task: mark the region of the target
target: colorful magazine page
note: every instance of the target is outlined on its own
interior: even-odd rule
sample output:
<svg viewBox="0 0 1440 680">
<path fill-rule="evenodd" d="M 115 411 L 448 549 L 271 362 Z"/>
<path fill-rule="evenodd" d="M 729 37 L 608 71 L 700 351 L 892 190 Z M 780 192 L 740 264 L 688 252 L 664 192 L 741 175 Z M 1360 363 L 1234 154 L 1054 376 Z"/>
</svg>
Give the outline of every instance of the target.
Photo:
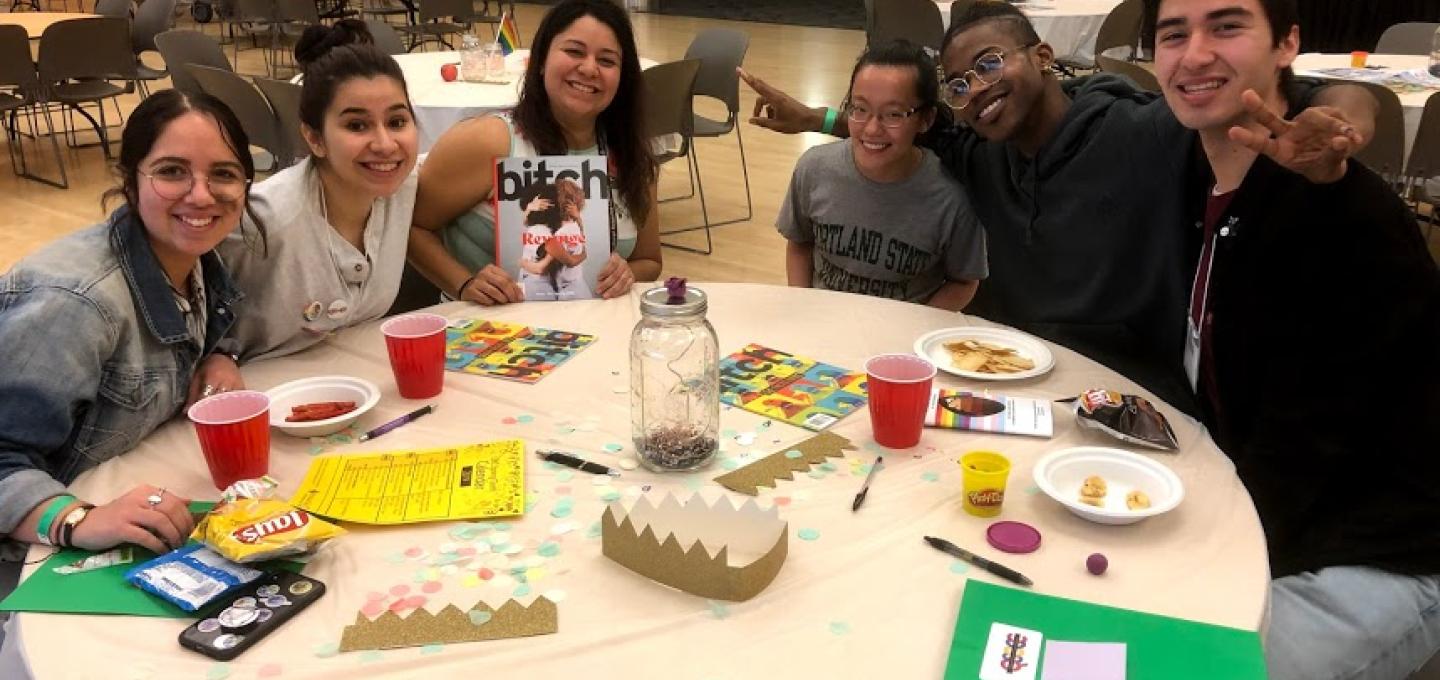
<svg viewBox="0 0 1440 680">
<path fill-rule="evenodd" d="M 775 350 L 754 343 L 722 360 L 719 371 L 721 398 L 724 403 L 812 430 L 824 430 L 852 412 L 864 406 L 867 401 L 865 374 Z"/>
<path fill-rule="evenodd" d="M 475 319 L 447 329 L 446 346 L 446 366 L 448 370 L 495 377 L 527 383 L 535 383 L 596 340 L 596 336 L 572 332 L 530 327 L 513 323 Z"/>
<path fill-rule="evenodd" d="M 1047 400 L 935 388 L 932 390 L 925 421 L 925 426 L 1033 436 L 1048 438 L 1053 437 L 1053 418 L 1051 402 Z"/>
<path fill-rule="evenodd" d="M 593 299 L 599 275 L 612 249 L 610 190 L 606 157 L 597 155 L 509 157 L 495 161 L 495 262 L 520 283 L 527 301 Z"/>
</svg>

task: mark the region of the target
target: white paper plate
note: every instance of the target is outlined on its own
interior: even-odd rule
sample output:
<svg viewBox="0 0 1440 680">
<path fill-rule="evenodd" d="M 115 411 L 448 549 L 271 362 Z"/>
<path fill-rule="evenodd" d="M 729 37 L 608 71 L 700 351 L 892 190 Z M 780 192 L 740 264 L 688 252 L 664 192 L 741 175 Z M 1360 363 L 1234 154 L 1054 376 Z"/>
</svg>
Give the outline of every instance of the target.
<svg viewBox="0 0 1440 680">
<path fill-rule="evenodd" d="M 380 390 L 374 383 L 360 378 L 344 376 L 323 376 L 297 380 L 277 386 L 266 392 L 270 399 L 270 424 L 288 435 L 302 438 L 324 436 L 344 429 L 374 407 L 380 399 Z M 357 409 L 343 415 L 328 419 L 299 423 L 285 422 L 293 406 L 324 401 L 355 401 Z"/>
<path fill-rule="evenodd" d="M 914 350 L 916 354 L 934 363 L 938 369 L 956 375 L 973 379 L 998 381 L 1017 380 L 1040 376 L 1050 371 L 1054 365 L 1054 357 L 1042 340 L 1012 330 L 983 327 L 963 327 L 937 330 L 922 336 L 915 342 Z M 985 373 L 963 370 L 955 367 L 944 343 L 972 340 L 1013 348 L 1020 355 L 1035 362 L 1035 367 L 1030 370 L 1007 374 Z"/>
<path fill-rule="evenodd" d="M 1115 525 L 1128 524 L 1173 510 L 1184 498 L 1184 487 L 1177 475 L 1166 466 L 1148 457 L 1118 449 L 1103 447 L 1077 447 L 1051 452 L 1038 461 L 1033 470 L 1034 481 L 1043 492 L 1078 516 L 1097 523 Z M 1107 491 L 1102 508 L 1079 502 L 1079 490 L 1086 478 L 1096 474 L 1106 480 Z M 1126 496 L 1133 490 L 1143 491 L 1152 502 L 1149 508 L 1133 510 L 1126 508 Z"/>
</svg>

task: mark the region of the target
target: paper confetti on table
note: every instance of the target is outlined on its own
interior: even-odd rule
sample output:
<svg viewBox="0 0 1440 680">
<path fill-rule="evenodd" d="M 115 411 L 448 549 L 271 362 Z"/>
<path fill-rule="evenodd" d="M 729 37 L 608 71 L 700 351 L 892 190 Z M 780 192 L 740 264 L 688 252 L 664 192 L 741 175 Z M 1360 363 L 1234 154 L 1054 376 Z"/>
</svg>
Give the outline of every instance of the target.
<svg viewBox="0 0 1440 680">
<path fill-rule="evenodd" d="M 715 478 L 716 482 L 734 491 L 752 496 L 757 495 L 761 486 L 775 488 L 779 480 L 794 480 L 794 473 L 825 462 L 827 458 L 843 456 L 847 450 L 853 451 L 857 448 L 846 438 L 826 431 L 808 439 L 784 451 L 774 453 L 738 469 Z"/>
<path fill-rule="evenodd" d="M 357 614 L 356 623 L 343 629 L 340 651 L 376 650 L 478 641 L 558 633 L 558 608 L 554 602 L 541 596 L 527 607 L 512 599 L 495 609 L 480 601 L 467 612 L 449 604 L 436 615 L 420 608 L 404 618 L 390 611 L 372 621 L 362 613 Z"/>
</svg>

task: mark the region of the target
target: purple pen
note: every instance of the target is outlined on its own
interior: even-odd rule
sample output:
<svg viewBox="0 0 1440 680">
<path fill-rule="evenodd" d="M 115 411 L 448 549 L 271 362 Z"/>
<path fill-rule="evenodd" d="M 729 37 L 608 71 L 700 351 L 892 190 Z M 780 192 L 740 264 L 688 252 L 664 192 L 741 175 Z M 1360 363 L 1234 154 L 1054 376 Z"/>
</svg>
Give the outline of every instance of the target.
<svg viewBox="0 0 1440 680">
<path fill-rule="evenodd" d="M 359 438 L 360 443 L 373 439 L 389 432 L 399 427 L 415 420 L 436 410 L 437 405 L 432 404 L 420 408 L 407 414 L 386 423 L 363 434 Z"/>
</svg>

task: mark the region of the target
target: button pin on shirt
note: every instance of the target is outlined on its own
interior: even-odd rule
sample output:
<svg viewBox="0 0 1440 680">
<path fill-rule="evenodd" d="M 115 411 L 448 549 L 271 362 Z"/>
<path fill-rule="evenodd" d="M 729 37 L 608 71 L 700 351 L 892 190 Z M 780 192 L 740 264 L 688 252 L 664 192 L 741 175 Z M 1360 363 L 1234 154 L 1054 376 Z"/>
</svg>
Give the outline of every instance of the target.
<svg viewBox="0 0 1440 680">
<path fill-rule="evenodd" d="M 344 317 L 348 311 L 348 303 L 344 300 L 334 300 L 329 306 L 326 314 L 329 319 L 337 321 Z"/>
<path fill-rule="evenodd" d="M 302 313 L 303 318 L 308 322 L 312 322 L 318 319 L 324 311 L 324 307 L 320 301 L 313 301 L 305 307 Z"/>
</svg>

